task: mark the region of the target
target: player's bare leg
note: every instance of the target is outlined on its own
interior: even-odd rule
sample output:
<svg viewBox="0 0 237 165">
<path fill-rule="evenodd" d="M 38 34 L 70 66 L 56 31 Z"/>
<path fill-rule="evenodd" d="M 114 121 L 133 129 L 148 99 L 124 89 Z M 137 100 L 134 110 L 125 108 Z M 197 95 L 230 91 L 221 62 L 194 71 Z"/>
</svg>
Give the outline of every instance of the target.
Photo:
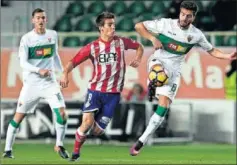
<svg viewBox="0 0 237 165">
<path fill-rule="evenodd" d="M 136 143 L 131 147 L 130 151 L 130 155 L 135 156 L 139 153 L 141 149 L 148 139 L 148 137 L 154 133 L 156 129 L 160 126 L 164 119 L 165 113 L 166 115 L 169 106 L 171 102 L 171 101 L 168 97 L 161 95 L 159 97 L 158 106 L 155 112 L 151 117 L 147 127 L 143 134 L 142 135 Z"/>
<path fill-rule="evenodd" d="M 94 124 L 91 130 L 91 134 L 95 136 L 99 136 L 103 134 L 104 134 L 104 130 L 103 130 L 98 126 L 96 122 L 94 122 Z"/>
<path fill-rule="evenodd" d="M 87 113 L 83 113 L 83 117 L 81 126 L 78 128 L 75 134 L 75 137 L 74 150 L 72 154 L 71 161 L 77 161 L 80 156 L 80 150 L 86 139 L 86 134 L 92 127 L 94 123 L 94 112 L 91 112 Z"/>
<path fill-rule="evenodd" d="M 60 156 L 61 157 L 65 159 L 69 158 L 69 155 L 67 151 L 63 146 L 63 139 L 64 141 L 67 125 L 67 115 L 64 107 L 60 107 L 62 108 L 54 108 L 53 111 L 55 112 L 57 121 L 56 121 L 55 125 L 56 133 L 56 144 L 54 148 L 54 149 Z"/>
<path fill-rule="evenodd" d="M 5 150 L 3 154 L 3 157 L 6 158 L 14 158 L 12 151 L 12 147 L 14 143 L 16 135 L 17 129 L 18 129 L 20 124 L 23 119 L 24 119 L 25 115 L 24 113 L 20 113 L 16 112 L 13 118 L 10 122 L 7 130 L 6 139 Z"/>
</svg>

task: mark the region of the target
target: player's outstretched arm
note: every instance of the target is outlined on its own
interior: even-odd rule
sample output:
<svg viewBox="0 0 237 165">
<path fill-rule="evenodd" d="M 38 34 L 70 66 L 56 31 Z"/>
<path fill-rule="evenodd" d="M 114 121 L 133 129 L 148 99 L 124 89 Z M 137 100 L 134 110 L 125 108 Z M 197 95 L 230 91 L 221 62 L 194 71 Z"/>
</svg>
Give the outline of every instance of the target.
<svg viewBox="0 0 237 165">
<path fill-rule="evenodd" d="M 143 23 L 144 22 L 140 22 L 135 25 L 135 30 L 143 37 L 151 41 L 153 45 L 156 50 L 159 49 L 163 48 L 163 46 L 161 42 L 147 30 Z"/>
<path fill-rule="evenodd" d="M 220 50 L 216 48 L 214 48 L 211 50 L 207 52 L 212 56 L 216 58 L 229 60 L 233 60 L 237 58 L 237 52 L 236 51 L 231 53 L 224 53 Z"/>
<path fill-rule="evenodd" d="M 224 53 L 220 50 L 212 46 L 206 38 L 204 34 L 200 31 L 198 32 L 200 32 L 200 36 L 201 36 L 199 41 L 198 44 L 200 46 L 205 50 L 212 56 L 219 59 L 233 60 L 236 59 L 237 53 L 236 51 L 231 53 Z"/>
</svg>

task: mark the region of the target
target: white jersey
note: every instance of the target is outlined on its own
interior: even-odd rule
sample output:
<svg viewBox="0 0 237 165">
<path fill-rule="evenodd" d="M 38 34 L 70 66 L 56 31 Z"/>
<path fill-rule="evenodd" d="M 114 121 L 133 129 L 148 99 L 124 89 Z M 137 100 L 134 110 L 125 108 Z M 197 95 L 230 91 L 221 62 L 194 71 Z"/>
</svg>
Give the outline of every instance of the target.
<svg viewBox="0 0 237 165">
<path fill-rule="evenodd" d="M 161 19 L 149 21 L 144 21 L 143 23 L 147 30 L 153 33 L 157 34 L 157 37 L 161 42 L 164 48 L 156 50 L 152 57 L 150 58 L 155 58 L 159 60 L 164 66 L 164 67 L 173 72 L 180 74 L 181 70 L 182 63 L 184 62 L 185 56 L 193 46 L 201 46 L 204 50 L 209 51 L 213 48 L 212 46 L 207 40 L 202 32 L 194 26 L 192 25 L 187 29 L 184 30 L 179 27 L 177 19 L 169 19 L 163 18 Z"/>
<path fill-rule="evenodd" d="M 33 30 L 25 34 L 21 39 L 19 50 L 19 52 L 20 64 L 23 69 L 23 84 L 31 85 L 35 85 L 45 87 L 47 87 L 53 83 L 57 82 L 56 81 L 55 71 L 54 66 L 56 66 L 57 70 L 61 71 L 62 72 L 63 70 L 60 58 L 58 52 L 58 45 L 57 32 L 53 30 L 46 29 L 46 33 L 41 35 L 42 34 L 38 34 Z M 39 69 L 48 69 L 52 70 L 51 75 L 52 76 L 46 77 L 41 77 L 38 72 L 39 72 Z"/>
</svg>

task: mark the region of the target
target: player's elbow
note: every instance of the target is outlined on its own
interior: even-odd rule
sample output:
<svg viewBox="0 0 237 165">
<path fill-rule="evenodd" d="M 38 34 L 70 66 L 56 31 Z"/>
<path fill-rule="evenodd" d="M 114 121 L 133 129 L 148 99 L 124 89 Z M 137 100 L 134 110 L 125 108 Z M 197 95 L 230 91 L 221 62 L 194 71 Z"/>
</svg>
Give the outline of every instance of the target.
<svg viewBox="0 0 237 165">
<path fill-rule="evenodd" d="M 144 47 L 140 42 L 139 45 L 137 49 L 139 51 L 143 53 L 144 49 Z"/>
<path fill-rule="evenodd" d="M 139 42 L 139 46 L 141 50 L 144 50 L 144 46 L 140 43 Z"/>
<path fill-rule="evenodd" d="M 140 31 L 138 30 L 142 29 L 143 25 L 142 27 L 143 23 L 141 22 L 137 23 L 136 23 L 134 28 L 135 28 L 136 31 Z"/>
</svg>

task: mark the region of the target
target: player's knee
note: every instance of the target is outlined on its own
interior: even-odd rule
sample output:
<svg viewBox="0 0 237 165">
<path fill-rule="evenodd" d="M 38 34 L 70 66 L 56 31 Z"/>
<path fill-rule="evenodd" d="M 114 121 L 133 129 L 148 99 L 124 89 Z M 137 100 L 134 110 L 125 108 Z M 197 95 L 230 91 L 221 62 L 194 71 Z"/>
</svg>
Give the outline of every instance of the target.
<svg viewBox="0 0 237 165">
<path fill-rule="evenodd" d="M 100 136 L 100 135 L 104 134 L 104 130 L 100 128 L 95 124 L 94 125 L 91 131 L 92 131 L 92 135 L 96 136 Z"/>
<path fill-rule="evenodd" d="M 171 100 L 166 96 L 164 96 L 160 95 L 159 98 L 159 105 L 163 107 L 167 107 L 168 108 L 171 103 Z"/>
<path fill-rule="evenodd" d="M 67 120 L 67 116 L 68 118 L 66 111 L 63 109 L 64 110 L 60 110 L 60 116 L 61 116 L 63 120 Z"/>
<path fill-rule="evenodd" d="M 91 127 L 94 123 L 94 113 L 83 113 L 83 116 L 82 123 L 86 123 L 87 125 L 91 125 Z"/>
<path fill-rule="evenodd" d="M 170 104 L 171 103 L 169 98 L 165 96 L 161 96 L 160 98 L 159 96 L 159 103 L 157 108 L 155 112 L 156 114 L 162 117 L 163 117 L 167 114 Z"/>
<path fill-rule="evenodd" d="M 65 109 L 66 108 L 54 108 L 55 116 L 56 114 L 57 123 L 62 124 L 60 125 L 65 125 L 67 122 L 67 115 Z"/>
<path fill-rule="evenodd" d="M 104 130 L 92 130 L 92 134 L 95 136 L 99 136 L 105 133 Z"/>
<path fill-rule="evenodd" d="M 83 117 L 83 123 L 87 125 L 92 127 L 93 123 L 94 123 L 94 119 L 89 117 L 85 117 L 84 119 Z"/>
<path fill-rule="evenodd" d="M 88 120 L 84 120 L 81 125 L 80 127 L 83 133 L 87 133 L 88 132 L 92 129 L 93 125 L 93 122 L 92 122 Z"/>
</svg>

